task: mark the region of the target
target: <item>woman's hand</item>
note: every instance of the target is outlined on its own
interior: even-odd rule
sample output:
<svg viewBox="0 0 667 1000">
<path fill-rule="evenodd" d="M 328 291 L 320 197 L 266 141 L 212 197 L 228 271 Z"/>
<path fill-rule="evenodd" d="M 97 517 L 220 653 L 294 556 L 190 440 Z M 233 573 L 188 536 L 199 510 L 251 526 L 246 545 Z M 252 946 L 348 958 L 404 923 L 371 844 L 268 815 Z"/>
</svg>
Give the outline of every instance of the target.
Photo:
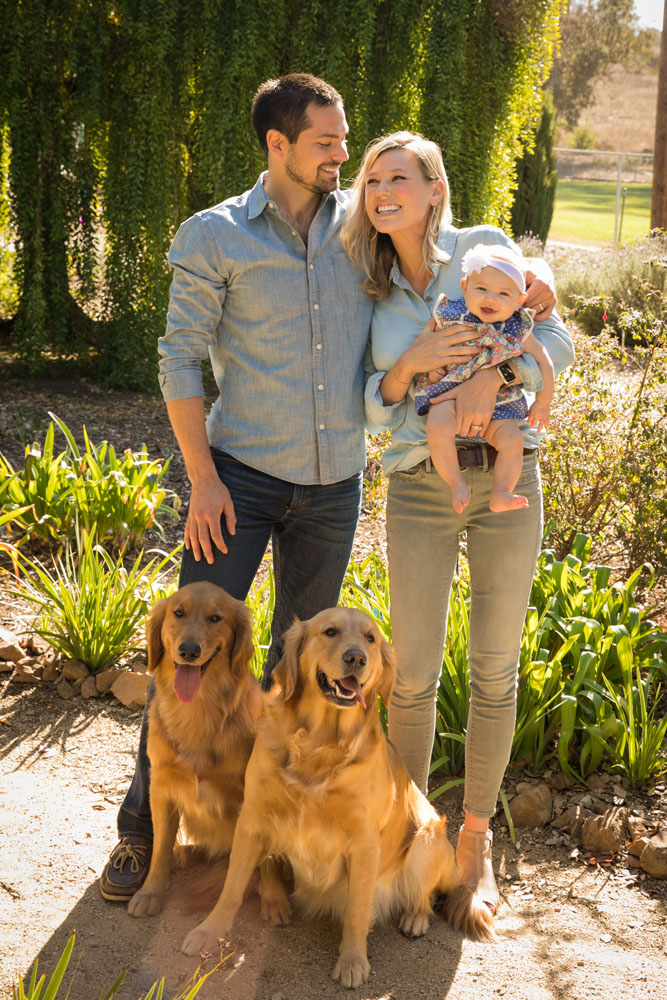
<svg viewBox="0 0 667 1000">
<path fill-rule="evenodd" d="M 435 321 L 432 317 L 413 343 L 401 356 L 393 367 L 398 377 L 408 382 L 419 372 L 428 372 L 439 367 L 465 362 L 479 353 L 479 347 L 466 343 L 479 336 L 479 331 L 474 327 L 461 324 L 441 329 L 436 326 Z"/>
<path fill-rule="evenodd" d="M 536 310 L 535 321 L 542 321 L 548 318 L 551 314 L 556 305 L 557 299 L 551 287 L 535 276 L 529 269 L 526 273 L 527 296 L 523 306 Z"/>
<path fill-rule="evenodd" d="M 436 405 L 448 399 L 455 399 L 456 436 L 466 437 L 484 435 L 493 414 L 498 388 L 502 383 L 494 367 L 479 370 L 469 379 L 463 382 L 453 389 L 431 399 L 431 405 Z"/>
</svg>

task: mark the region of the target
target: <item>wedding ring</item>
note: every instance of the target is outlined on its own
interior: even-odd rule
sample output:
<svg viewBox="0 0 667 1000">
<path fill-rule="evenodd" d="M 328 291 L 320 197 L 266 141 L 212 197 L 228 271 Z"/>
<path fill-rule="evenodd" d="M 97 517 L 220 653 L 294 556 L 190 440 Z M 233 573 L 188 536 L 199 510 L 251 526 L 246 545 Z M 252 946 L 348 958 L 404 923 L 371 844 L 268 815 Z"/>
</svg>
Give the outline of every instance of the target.
<svg viewBox="0 0 667 1000">
<path fill-rule="evenodd" d="M 537 309 L 538 313 L 540 313 L 544 310 L 544 306 L 543 303 L 540 302 L 538 305 Z"/>
<path fill-rule="evenodd" d="M 481 429 L 483 425 L 479 424 L 473 424 L 472 426 L 471 424 L 471 429 Z"/>
</svg>

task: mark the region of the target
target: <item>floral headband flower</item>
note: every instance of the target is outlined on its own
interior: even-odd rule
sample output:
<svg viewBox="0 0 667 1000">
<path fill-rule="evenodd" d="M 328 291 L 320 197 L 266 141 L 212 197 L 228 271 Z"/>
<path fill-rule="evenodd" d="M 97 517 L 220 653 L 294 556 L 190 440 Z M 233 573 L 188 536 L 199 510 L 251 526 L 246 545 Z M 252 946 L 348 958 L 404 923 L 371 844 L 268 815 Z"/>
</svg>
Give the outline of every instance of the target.
<svg viewBox="0 0 667 1000">
<path fill-rule="evenodd" d="M 486 244 L 477 244 L 466 252 L 462 259 L 462 266 L 463 274 L 467 277 L 474 272 L 479 272 L 485 267 L 493 267 L 501 271 L 515 283 L 523 294 L 526 289 L 525 275 L 518 265 L 501 257 L 494 256 Z"/>
</svg>

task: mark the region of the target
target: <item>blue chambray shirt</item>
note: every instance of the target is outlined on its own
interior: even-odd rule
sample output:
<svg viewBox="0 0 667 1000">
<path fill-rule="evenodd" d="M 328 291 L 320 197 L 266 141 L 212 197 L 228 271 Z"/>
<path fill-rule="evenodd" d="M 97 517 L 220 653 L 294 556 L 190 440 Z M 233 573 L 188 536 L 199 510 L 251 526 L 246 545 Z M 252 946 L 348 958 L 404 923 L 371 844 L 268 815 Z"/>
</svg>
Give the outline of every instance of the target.
<svg viewBox="0 0 667 1000">
<path fill-rule="evenodd" d="M 364 421 L 364 357 L 373 305 L 361 290 L 362 274 L 342 249 L 339 235 L 349 196 L 339 190 L 324 196 L 310 228 L 307 247 L 267 197 L 260 176 L 253 189 L 193 216 L 179 227 L 168 256 L 174 270 L 165 336 L 159 339 L 159 382 L 166 401 L 203 395 L 201 363 L 208 355 L 220 394 L 206 421 L 209 443 L 262 472 L 299 485 L 332 484 L 361 471 L 365 462 Z"/>
<path fill-rule="evenodd" d="M 414 403 L 414 381 L 403 401 L 392 405 L 384 405 L 379 388 L 383 376 L 414 341 L 431 317 L 434 304 L 442 292 L 452 299 L 461 296 L 462 258 L 466 251 L 478 243 L 516 246 L 502 230 L 489 225 L 460 229 L 444 225 L 437 244 L 451 258 L 448 264 L 432 263 L 433 275 L 422 299 L 412 288 L 395 262 L 390 278 L 392 291 L 388 298 L 376 303 L 371 326 L 371 373 L 366 386 L 366 411 L 368 424 L 372 432 L 391 428 L 391 443 L 383 454 L 382 463 L 386 474 L 411 468 L 429 456 L 426 438 L 426 417 L 417 415 Z M 572 337 L 555 311 L 547 320 L 536 322 L 533 332 L 550 354 L 556 374 L 572 363 L 574 356 Z M 543 382 L 536 361 L 528 354 L 511 359 L 525 390 L 535 392 Z M 537 448 L 544 433 L 529 427 L 526 421 L 520 421 L 526 448 Z M 552 281 L 551 271 L 543 260 L 530 261 L 533 272 L 548 283 Z"/>
</svg>

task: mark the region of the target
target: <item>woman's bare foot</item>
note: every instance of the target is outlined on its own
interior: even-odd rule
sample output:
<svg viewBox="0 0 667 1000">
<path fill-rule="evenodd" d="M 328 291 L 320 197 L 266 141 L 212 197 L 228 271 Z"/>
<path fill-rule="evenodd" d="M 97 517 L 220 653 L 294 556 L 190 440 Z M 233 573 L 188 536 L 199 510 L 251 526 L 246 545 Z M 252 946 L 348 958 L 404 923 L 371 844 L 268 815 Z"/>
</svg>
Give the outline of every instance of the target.
<svg viewBox="0 0 667 1000">
<path fill-rule="evenodd" d="M 526 508 L 529 506 L 528 500 L 525 496 L 513 494 L 510 491 L 494 487 L 491 491 L 489 506 L 490 510 L 497 512 L 502 512 Z"/>
</svg>

